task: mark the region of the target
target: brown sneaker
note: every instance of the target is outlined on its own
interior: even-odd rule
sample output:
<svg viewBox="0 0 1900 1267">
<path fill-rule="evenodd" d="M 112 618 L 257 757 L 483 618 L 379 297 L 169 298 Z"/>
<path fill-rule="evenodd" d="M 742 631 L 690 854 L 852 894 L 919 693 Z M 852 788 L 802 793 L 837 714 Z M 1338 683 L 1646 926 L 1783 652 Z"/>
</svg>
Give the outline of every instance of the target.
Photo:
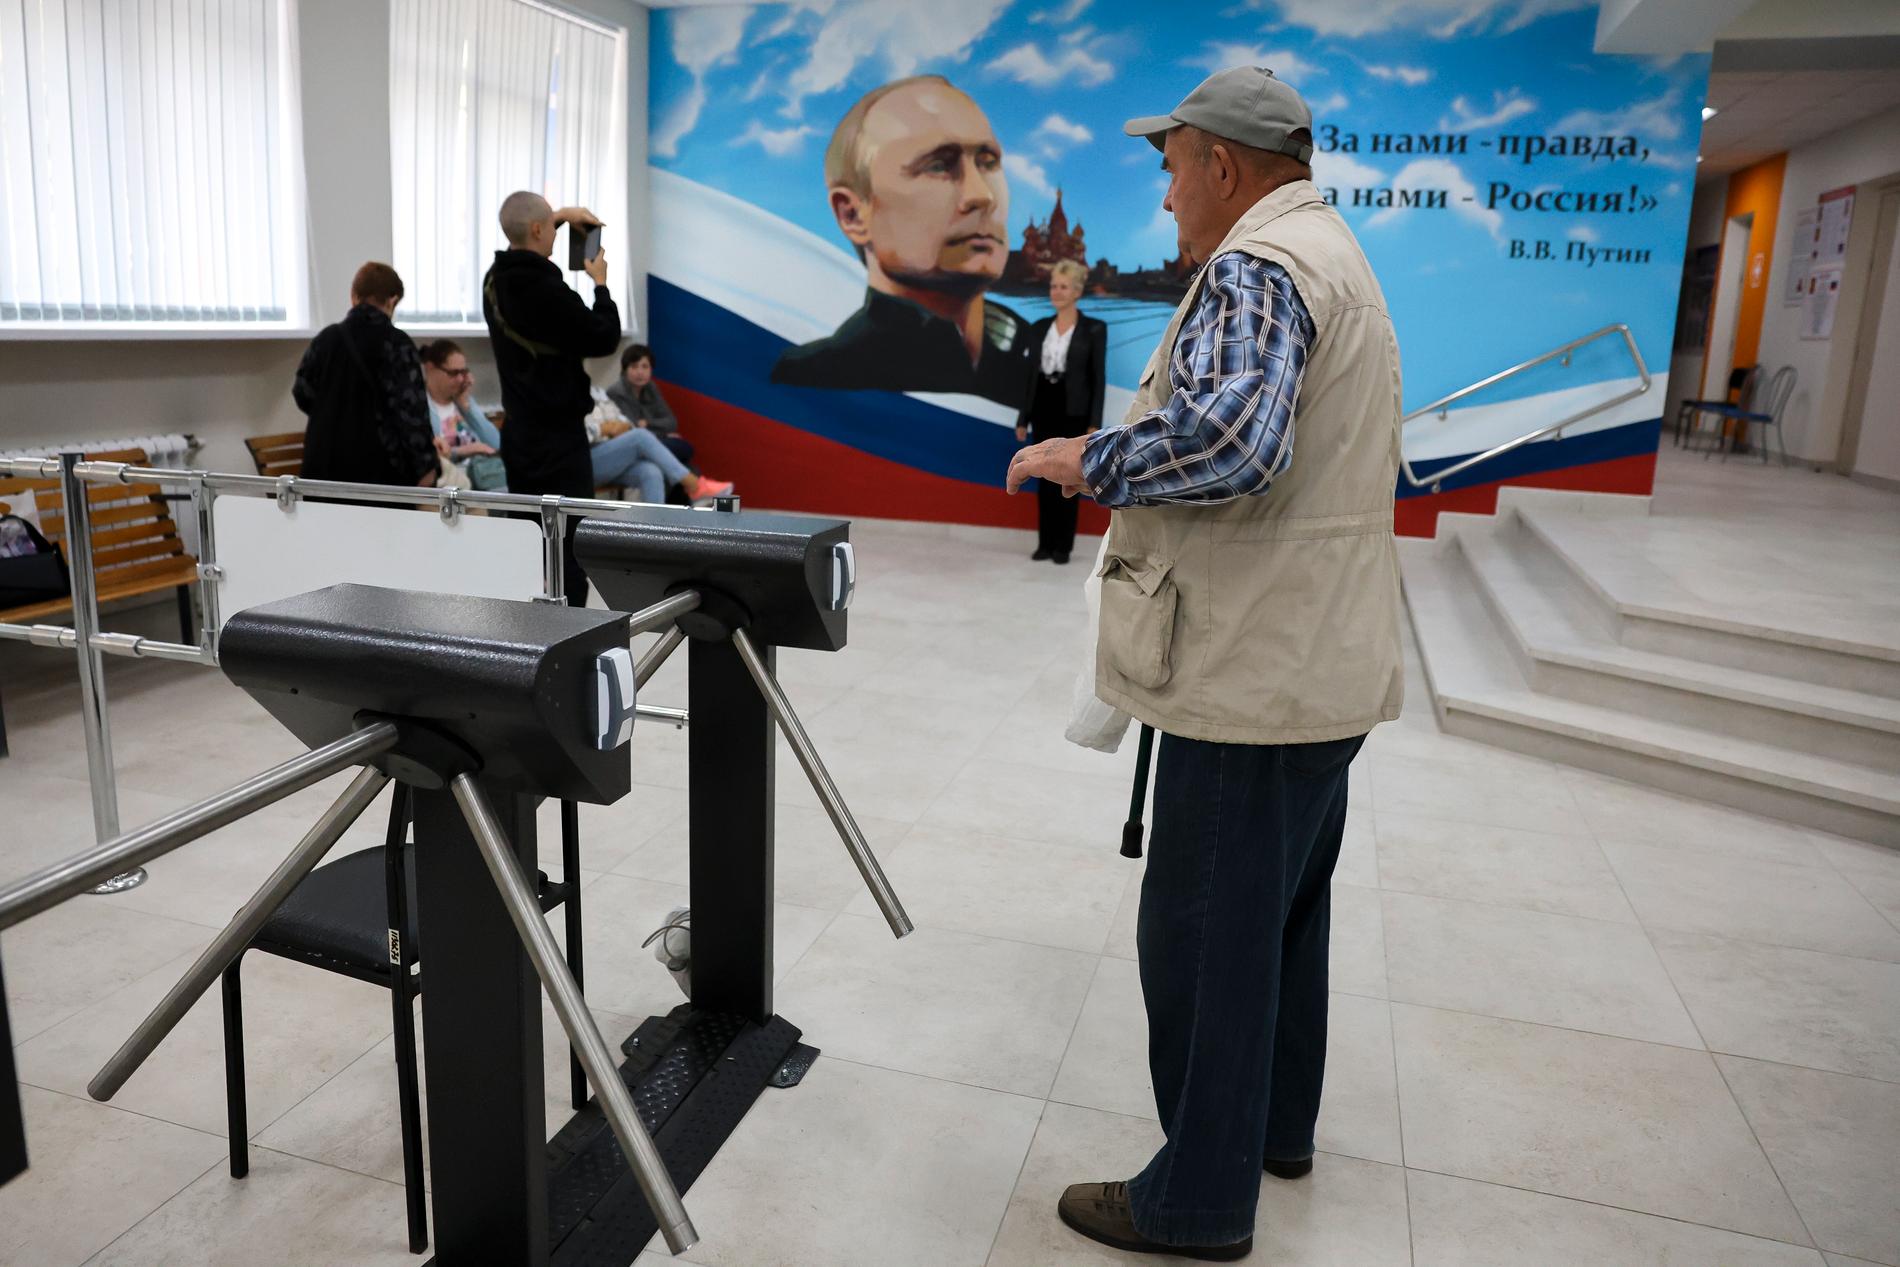
<svg viewBox="0 0 1900 1267">
<path fill-rule="evenodd" d="M 1064 1223 L 1083 1236 L 1116 1249 L 1139 1253 L 1169 1254 L 1188 1259 L 1222 1262 L 1240 1260 L 1252 1250 L 1252 1236 L 1234 1244 L 1202 1247 L 1169 1245 L 1149 1240 L 1137 1231 L 1133 1223 L 1125 1182 L 1071 1184 L 1058 1202 L 1058 1213 Z"/>
</svg>

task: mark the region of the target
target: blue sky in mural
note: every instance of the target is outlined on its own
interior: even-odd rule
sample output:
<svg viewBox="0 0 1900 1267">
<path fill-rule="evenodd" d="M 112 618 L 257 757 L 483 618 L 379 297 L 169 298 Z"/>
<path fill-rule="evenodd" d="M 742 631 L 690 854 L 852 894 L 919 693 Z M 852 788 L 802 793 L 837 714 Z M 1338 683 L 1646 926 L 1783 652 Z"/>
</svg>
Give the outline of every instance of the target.
<svg viewBox="0 0 1900 1267">
<path fill-rule="evenodd" d="M 1068 217 L 1085 225 L 1091 258 L 1106 257 L 1124 270 L 1155 265 L 1176 253 L 1172 220 L 1159 206 L 1165 184 L 1152 148 L 1119 132 L 1127 116 L 1166 111 L 1210 70 L 1241 63 L 1268 65 L 1306 94 L 1318 122 L 1358 136 L 1358 150 L 1320 155 L 1315 182 L 1332 187 L 1382 280 L 1399 330 L 1410 407 L 1604 324 L 1629 322 L 1653 370 L 1667 367 L 1707 70 L 1706 56 L 1661 60 L 1593 55 L 1596 0 L 1282 0 L 1161 6 L 1145 0 L 807 0 L 795 4 L 658 10 L 652 15 L 652 163 L 736 196 L 843 246 L 824 202 L 821 152 L 839 116 L 868 88 L 922 70 L 945 74 L 985 109 L 1006 151 L 1012 245 L 1030 220 L 1046 220 L 1059 185 Z M 1648 160 L 1498 156 L 1501 135 L 1636 137 Z M 1601 349 L 1572 371 L 1517 383 L 1513 396 L 1629 373 L 1627 360 Z M 1572 207 L 1577 194 L 1657 200 L 1643 213 L 1512 209 L 1511 196 Z M 1352 206 L 1353 189 L 1446 190 L 1444 209 Z M 1469 136 L 1464 154 L 1372 152 L 1373 136 Z M 1648 260 L 1586 263 L 1587 251 L 1648 251 Z M 1494 181 L 1511 189 L 1493 208 Z M 1514 240 L 1533 258 L 1511 258 Z M 1540 240 L 1555 258 L 1534 258 Z"/>
</svg>

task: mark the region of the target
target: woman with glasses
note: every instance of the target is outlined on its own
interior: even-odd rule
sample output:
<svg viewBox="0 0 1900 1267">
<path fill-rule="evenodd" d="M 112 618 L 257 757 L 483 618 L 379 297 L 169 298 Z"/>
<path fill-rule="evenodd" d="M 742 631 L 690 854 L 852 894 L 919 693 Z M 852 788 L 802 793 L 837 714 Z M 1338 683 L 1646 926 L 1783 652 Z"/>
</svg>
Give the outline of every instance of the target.
<svg viewBox="0 0 1900 1267">
<path fill-rule="evenodd" d="M 420 351 L 435 443 L 440 456 L 468 477 L 468 486 L 481 491 L 506 491 L 505 473 L 499 454 L 500 432 L 472 403 L 473 376 L 464 352 L 453 340 L 441 339 L 422 345 Z"/>
</svg>

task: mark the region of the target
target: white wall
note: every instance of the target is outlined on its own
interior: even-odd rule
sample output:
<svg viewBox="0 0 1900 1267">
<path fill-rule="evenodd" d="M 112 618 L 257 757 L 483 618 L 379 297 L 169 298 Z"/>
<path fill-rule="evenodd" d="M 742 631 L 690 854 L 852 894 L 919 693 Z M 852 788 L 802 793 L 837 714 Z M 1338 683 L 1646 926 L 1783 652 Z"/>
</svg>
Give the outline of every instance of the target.
<svg viewBox="0 0 1900 1267">
<path fill-rule="evenodd" d="M 1785 171 L 1777 230 L 1782 237 L 1776 244 L 1770 272 L 1758 360 L 1766 373 L 1789 363 L 1797 369 L 1797 385 L 1784 417 L 1783 429 L 1790 456 L 1825 465 L 1837 460 L 1853 340 L 1841 337 L 1846 313 L 1859 310 L 1866 280 L 1850 261 L 1844 274 L 1835 338 L 1828 340 L 1804 340 L 1799 337 L 1801 308 L 1780 303 L 1790 256 L 1788 239 L 1799 211 L 1815 206 L 1819 193 L 1847 185 L 1859 185 L 1900 171 L 1900 110 L 1892 110 L 1790 151 Z M 1863 233 L 1871 222 L 1874 208 L 1857 198 L 1854 229 Z"/>
<path fill-rule="evenodd" d="M 198 464 L 212 470 L 251 471 L 243 437 L 301 429 L 304 419 L 289 398 L 290 384 L 307 337 L 281 339 L 0 341 L 0 451 L 105 436 L 176 431 L 195 433 L 206 445 Z M 298 32 L 314 326 L 330 323 L 347 311 L 349 277 L 365 259 L 390 260 L 393 249 L 388 72 L 388 0 L 301 0 Z M 628 206 L 636 222 L 630 235 L 634 258 L 613 263 L 630 278 L 635 321 L 644 316 L 646 276 L 648 10 L 633 0 L 563 0 L 569 6 L 628 28 Z M 500 399 L 486 337 L 458 337 L 470 353 L 480 401 Z M 617 362 L 607 357 L 590 364 L 598 381 L 609 382 Z"/>
</svg>

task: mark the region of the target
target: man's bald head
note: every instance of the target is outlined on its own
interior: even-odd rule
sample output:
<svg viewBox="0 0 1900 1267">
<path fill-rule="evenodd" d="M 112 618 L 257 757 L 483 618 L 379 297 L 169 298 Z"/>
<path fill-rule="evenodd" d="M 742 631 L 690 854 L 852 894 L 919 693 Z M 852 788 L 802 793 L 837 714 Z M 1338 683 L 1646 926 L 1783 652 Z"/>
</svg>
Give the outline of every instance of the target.
<svg viewBox="0 0 1900 1267">
<path fill-rule="evenodd" d="M 505 237 L 511 247 L 532 249 L 536 244 L 535 226 L 546 225 L 543 239 L 551 244 L 553 232 L 553 209 L 545 198 L 530 191 L 518 191 L 508 196 L 501 205 L 498 219 Z"/>
</svg>

